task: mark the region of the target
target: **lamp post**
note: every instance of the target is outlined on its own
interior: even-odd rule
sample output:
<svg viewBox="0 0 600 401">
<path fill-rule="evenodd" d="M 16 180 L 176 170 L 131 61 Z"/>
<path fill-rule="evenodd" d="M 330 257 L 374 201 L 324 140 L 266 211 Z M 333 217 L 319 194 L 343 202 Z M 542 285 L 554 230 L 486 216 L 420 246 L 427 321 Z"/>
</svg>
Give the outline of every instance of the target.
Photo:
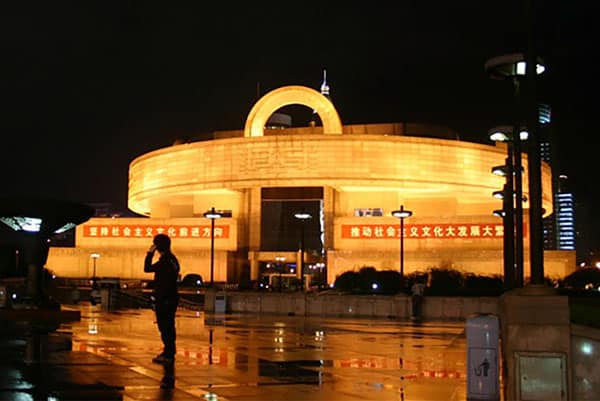
<svg viewBox="0 0 600 401">
<path fill-rule="evenodd" d="M 99 253 L 93 253 L 89 256 L 92 258 L 93 262 L 93 274 L 92 281 L 94 285 L 96 281 L 96 262 L 100 255 Z"/>
<path fill-rule="evenodd" d="M 279 277 L 279 292 L 282 292 L 282 262 L 286 261 L 285 260 L 285 257 L 281 256 L 276 256 L 276 258 L 275 258 L 277 262 Z"/>
<path fill-rule="evenodd" d="M 504 283 L 506 288 L 523 287 L 523 207 L 522 176 L 523 172 L 521 150 L 521 141 L 527 139 L 529 133 L 521 127 L 499 126 L 489 131 L 489 138 L 494 141 L 506 143 L 507 149 L 506 162 L 504 166 L 497 166 L 492 168 L 492 173 L 506 177 L 506 181 L 502 191 L 494 191 L 493 196 L 503 200 L 503 209 L 506 213 L 503 217 L 504 235 Z"/>
<path fill-rule="evenodd" d="M 402 280 L 404 277 L 404 219 L 412 216 L 412 211 L 404 209 L 404 205 L 401 205 L 399 210 L 392 211 L 391 215 L 395 217 L 400 219 L 400 274 Z"/>
<path fill-rule="evenodd" d="M 516 253 L 516 283 L 519 287 L 523 285 L 523 257 L 522 244 L 523 240 L 522 229 L 523 222 L 522 199 L 521 139 L 529 138 L 528 155 L 529 194 L 530 202 L 529 212 L 530 240 L 530 264 L 532 284 L 542 284 L 544 271 L 543 260 L 542 209 L 541 200 L 541 167 L 539 145 L 539 141 L 537 137 L 537 118 L 533 118 L 532 108 L 536 76 L 541 74 L 546 70 L 542 60 L 534 54 L 531 43 L 528 43 L 529 48 L 527 54 L 520 53 L 508 54 L 492 58 L 486 62 L 484 67 L 490 78 L 495 79 L 512 81 L 517 112 L 515 117 L 518 121 L 523 120 L 523 114 L 526 118 L 527 132 L 521 130 L 517 123 L 511 131 L 512 151 L 514 155 L 515 181 L 514 192 L 516 196 L 516 203 L 514 221 L 517 242 Z M 520 85 L 525 77 L 529 87 L 527 109 L 522 110 Z M 527 137 L 523 137 L 523 133 L 527 133 Z"/>
<path fill-rule="evenodd" d="M 300 220 L 301 222 L 300 248 L 300 267 L 299 265 L 300 272 L 300 276 L 301 290 L 305 292 L 304 273 L 304 242 L 305 222 L 313 217 L 312 215 L 306 212 L 298 212 L 294 214 L 294 217 Z"/>
<path fill-rule="evenodd" d="M 216 211 L 213 206 L 210 211 L 205 212 L 203 216 L 211 220 L 211 233 L 210 256 L 210 287 L 213 288 L 214 284 L 214 237 L 215 219 L 221 218 L 222 214 Z"/>
</svg>

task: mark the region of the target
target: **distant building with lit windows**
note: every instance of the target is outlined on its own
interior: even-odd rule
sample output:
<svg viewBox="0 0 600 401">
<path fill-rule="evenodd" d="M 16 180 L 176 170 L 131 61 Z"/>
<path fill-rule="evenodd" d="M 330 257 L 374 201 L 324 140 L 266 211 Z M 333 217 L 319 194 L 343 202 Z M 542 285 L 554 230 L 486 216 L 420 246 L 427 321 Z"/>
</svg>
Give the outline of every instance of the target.
<svg viewBox="0 0 600 401">
<path fill-rule="evenodd" d="M 562 175 L 559 178 L 559 186 L 556 203 L 557 205 L 556 215 L 558 236 L 558 249 L 563 250 L 576 250 L 575 209 L 574 195 L 567 190 L 566 180 L 568 176 Z"/>
<path fill-rule="evenodd" d="M 258 100 L 248 114 L 244 130 L 215 132 L 210 140 L 176 144 L 149 152 L 134 159 L 129 166 L 128 207 L 143 218 L 93 218 L 77 227 L 75 249 L 51 249 L 47 265 L 62 276 L 84 277 L 90 275 L 92 251 L 102 254 L 98 262 L 98 275 L 143 278 L 143 258 L 152 237 L 161 231 L 171 236 L 173 249 L 181 261 L 182 274 L 199 273 L 205 278 L 209 276 L 211 237 L 214 241 L 214 277 L 216 282 L 236 283 L 259 280 L 279 274 L 300 277 L 299 266 L 304 265 L 308 283 L 324 280 L 330 284 L 343 272 L 369 266 L 379 269 L 399 270 L 399 240 L 404 239 L 404 265 L 406 274 L 442 265 L 480 274 L 501 274 L 503 270 L 503 223 L 491 213 L 499 207 L 499 201 L 489 195 L 503 183 L 503 178 L 489 173 L 492 166 L 504 164 L 506 153 L 505 144 L 489 145 L 457 140 L 457 133 L 447 128 L 428 124 L 396 123 L 343 125 L 331 100 L 319 91 L 301 86 L 288 86 L 273 90 Z M 268 129 L 270 116 L 289 105 L 301 105 L 317 112 L 322 125 Z M 545 271 L 548 276 L 564 276 L 575 267 L 575 256 L 573 251 L 545 251 Z M 553 212 L 551 167 L 542 162 L 542 205 L 547 216 Z M 216 220 L 213 237 L 210 221 L 202 215 L 212 208 L 231 211 L 230 215 Z M 390 214 L 402 205 L 414 214 L 405 220 L 402 238 L 398 219 Z M 524 213 L 525 254 L 529 253 L 528 213 Z M 310 219 L 300 221 L 293 215 L 299 211 L 312 215 Z M 527 175 L 525 171 L 523 188 L 527 199 Z M 525 276 L 530 274 L 526 256 Z M 306 252 L 302 256 L 300 243 Z"/>
<path fill-rule="evenodd" d="M 552 192 L 554 195 L 554 213 L 547 215 L 543 218 L 543 231 L 544 249 L 549 250 L 554 250 L 558 249 L 558 240 L 556 207 L 557 198 L 558 184 L 556 172 L 558 169 L 557 162 L 557 158 L 554 153 L 553 139 L 551 121 L 551 109 L 549 105 L 543 103 L 538 105 L 538 118 L 540 138 L 539 147 L 540 145 L 540 156 L 541 160 L 549 165 L 553 172 L 552 179 Z"/>
<path fill-rule="evenodd" d="M 544 238 L 544 248 L 548 250 L 576 250 L 576 238 L 574 198 L 572 192 L 567 191 L 567 176 L 558 173 L 560 169 L 556 162 L 558 158 L 553 147 L 553 129 L 551 125 L 551 109 L 549 105 L 541 103 L 538 107 L 539 127 L 541 135 L 540 146 L 540 152 L 541 160 L 548 164 L 554 172 L 552 176 L 552 189 L 554 196 L 554 211 L 551 215 L 547 215 L 543 220 Z"/>
</svg>

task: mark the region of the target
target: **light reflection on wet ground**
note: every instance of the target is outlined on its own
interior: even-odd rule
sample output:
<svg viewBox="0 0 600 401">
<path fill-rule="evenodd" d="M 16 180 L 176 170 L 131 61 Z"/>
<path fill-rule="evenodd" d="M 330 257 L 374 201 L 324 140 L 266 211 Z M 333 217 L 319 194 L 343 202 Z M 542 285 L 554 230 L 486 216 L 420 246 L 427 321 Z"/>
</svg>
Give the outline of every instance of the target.
<svg viewBox="0 0 600 401">
<path fill-rule="evenodd" d="M 221 400 L 458 400 L 466 399 L 465 380 L 466 347 L 463 322 L 427 322 L 420 324 L 390 320 L 358 320 L 327 318 L 305 318 L 296 316 L 246 315 L 205 316 L 203 312 L 179 311 L 177 319 L 177 354 L 174 370 L 176 381 L 174 391 L 158 390 L 158 384 L 165 372 L 162 367 L 151 363 L 151 358 L 162 350 L 152 310 L 143 309 L 108 313 L 96 307 L 81 305 L 82 320 L 64 330 L 73 332 L 73 352 L 91 354 L 109 361 L 115 368 L 93 373 L 93 367 L 85 366 L 91 376 L 95 374 L 102 383 L 114 386 L 123 385 L 123 400 L 172 399 L 207 399 L 213 393 Z"/>
</svg>

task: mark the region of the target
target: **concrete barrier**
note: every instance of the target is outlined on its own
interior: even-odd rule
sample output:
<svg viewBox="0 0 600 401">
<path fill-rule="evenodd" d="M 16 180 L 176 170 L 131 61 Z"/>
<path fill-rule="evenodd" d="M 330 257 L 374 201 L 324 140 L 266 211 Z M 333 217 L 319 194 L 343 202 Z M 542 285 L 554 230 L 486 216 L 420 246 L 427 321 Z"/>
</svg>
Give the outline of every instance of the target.
<svg viewBox="0 0 600 401">
<path fill-rule="evenodd" d="M 411 304 L 411 296 L 403 295 L 388 296 L 378 295 L 351 295 L 308 293 L 285 293 L 227 292 L 228 311 L 235 313 L 257 313 L 289 315 L 392 318 L 406 319 L 410 318 Z M 424 318 L 433 319 L 464 320 L 467 316 L 478 313 L 498 314 L 498 299 L 494 297 L 438 297 L 430 296 L 424 298 L 423 310 Z"/>
</svg>

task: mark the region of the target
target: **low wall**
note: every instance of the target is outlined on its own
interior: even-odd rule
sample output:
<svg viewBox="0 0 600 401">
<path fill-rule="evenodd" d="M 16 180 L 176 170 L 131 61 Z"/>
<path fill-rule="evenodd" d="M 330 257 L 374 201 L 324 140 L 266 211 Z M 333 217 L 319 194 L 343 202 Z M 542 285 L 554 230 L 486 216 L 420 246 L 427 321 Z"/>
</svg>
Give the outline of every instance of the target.
<svg viewBox="0 0 600 401">
<path fill-rule="evenodd" d="M 269 314 L 353 317 L 393 318 L 408 319 L 411 315 L 411 297 L 406 295 L 387 296 L 375 295 L 353 295 L 321 294 L 259 293 L 231 292 L 226 294 L 227 311 L 234 313 L 262 313 Z M 424 297 L 423 314 L 426 319 L 465 319 L 470 315 L 480 313 L 498 314 L 498 299 L 494 297 Z"/>
</svg>

